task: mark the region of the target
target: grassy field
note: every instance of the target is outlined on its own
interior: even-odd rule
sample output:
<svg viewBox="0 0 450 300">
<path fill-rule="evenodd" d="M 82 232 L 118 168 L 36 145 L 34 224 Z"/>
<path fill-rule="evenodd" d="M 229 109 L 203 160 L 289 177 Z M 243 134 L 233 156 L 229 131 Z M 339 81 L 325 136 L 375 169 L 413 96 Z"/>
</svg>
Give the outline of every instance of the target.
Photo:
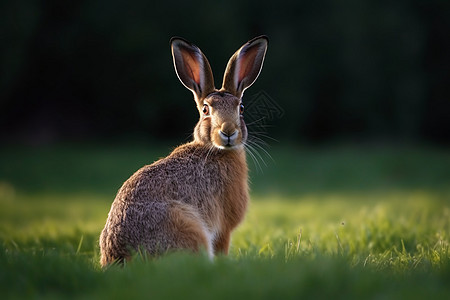
<svg viewBox="0 0 450 300">
<path fill-rule="evenodd" d="M 252 201 L 247 218 L 233 235 L 229 257 L 217 257 L 212 264 L 204 254 L 195 256 L 184 253 L 176 253 L 155 259 L 139 254 L 123 268 L 113 266 L 103 271 L 98 264 L 98 238 L 116 191 L 127 177 L 139 167 L 167 154 L 170 149 L 145 145 L 122 147 L 116 145 L 88 146 L 61 145 L 56 147 L 0 147 L 0 298 L 72 298 L 95 299 L 126 298 L 163 299 L 297 299 L 301 298 L 364 299 L 450 299 L 450 151 L 426 147 L 344 146 L 314 149 L 295 146 L 276 147 L 270 150 L 273 160 L 266 157 L 261 169 L 251 161 Z"/>
</svg>

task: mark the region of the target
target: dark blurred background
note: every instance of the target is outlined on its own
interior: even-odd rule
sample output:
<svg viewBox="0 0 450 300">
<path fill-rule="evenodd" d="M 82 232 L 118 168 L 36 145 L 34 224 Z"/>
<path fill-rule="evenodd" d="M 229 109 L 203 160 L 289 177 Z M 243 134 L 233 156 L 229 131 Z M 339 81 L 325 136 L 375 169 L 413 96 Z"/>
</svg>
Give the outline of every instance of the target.
<svg viewBox="0 0 450 300">
<path fill-rule="evenodd" d="M 104 0 L 52 1 L 20 0 L 1 2 L 0 7 L 0 144 L 21 142 L 42 144 L 63 141 L 134 139 L 186 139 L 197 121 L 197 115 L 191 93 L 182 86 L 174 73 L 168 40 L 173 36 L 182 36 L 199 46 L 210 60 L 218 88 L 228 59 L 243 43 L 257 35 L 266 34 L 270 39 L 265 65 L 258 81 L 245 93 L 244 102 L 262 91 L 285 112 L 273 119 L 268 134 L 283 142 L 320 143 L 339 140 L 368 141 L 372 140 L 448 144 L 450 139 L 450 2 L 446 0 L 414 1 L 342 1 L 332 0 L 310 1 L 246 1 L 240 0 L 218 1 L 128 1 Z"/>
</svg>

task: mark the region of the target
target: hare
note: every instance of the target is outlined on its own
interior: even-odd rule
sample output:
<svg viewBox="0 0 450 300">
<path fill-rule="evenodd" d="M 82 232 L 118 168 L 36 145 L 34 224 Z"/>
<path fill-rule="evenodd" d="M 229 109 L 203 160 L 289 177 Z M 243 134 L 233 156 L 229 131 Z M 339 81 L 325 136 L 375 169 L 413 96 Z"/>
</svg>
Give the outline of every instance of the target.
<svg viewBox="0 0 450 300">
<path fill-rule="evenodd" d="M 171 250 L 186 249 L 195 252 L 205 249 L 211 259 L 217 254 L 228 254 L 231 231 L 243 220 L 249 199 L 248 184 L 248 171 L 244 146 L 247 139 L 247 131 L 243 116 L 244 107 L 241 99 L 245 90 L 252 85 L 260 73 L 267 49 L 268 41 L 267 37 L 261 36 L 251 40 L 242 46 L 230 59 L 226 68 L 221 89 L 215 89 L 212 71 L 208 60 L 198 47 L 181 38 L 172 38 L 170 43 L 176 74 L 184 86 L 193 92 L 200 118 L 194 130 L 193 141 L 179 146 L 168 156 L 140 169 L 126 181 L 119 190 L 109 212 L 106 224 L 100 236 L 101 265 L 105 266 L 114 262 L 122 262 L 129 259 L 133 250 L 143 249 L 152 257 Z"/>
</svg>

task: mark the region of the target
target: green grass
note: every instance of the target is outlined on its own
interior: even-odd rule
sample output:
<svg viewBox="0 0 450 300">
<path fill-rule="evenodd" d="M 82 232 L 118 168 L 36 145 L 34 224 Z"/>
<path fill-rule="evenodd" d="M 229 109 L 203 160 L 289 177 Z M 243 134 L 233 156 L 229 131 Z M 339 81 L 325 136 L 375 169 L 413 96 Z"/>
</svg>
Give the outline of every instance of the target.
<svg viewBox="0 0 450 300">
<path fill-rule="evenodd" d="M 72 298 L 95 299 L 123 298 L 168 299 L 172 298 L 195 299 L 268 299 L 327 298 L 448 299 L 450 294 L 450 156 L 447 150 L 421 147 L 334 147 L 327 149 L 315 149 L 292 146 L 273 148 L 270 152 L 275 162 L 265 157 L 268 166 L 259 171 L 250 161 L 252 182 L 252 202 L 246 220 L 234 233 L 229 257 L 217 257 L 212 264 L 205 255 L 177 253 L 154 259 L 138 253 L 124 268 L 114 266 L 102 271 L 98 262 L 98 238 L 116 191 L 124 180 L 139 167 L 167 153 L 165 147 L 137 146 L 122 147 L 110 146 L 66 146 L 31 149 L 21 147 L 7 147 L 0 150 L 0 293 L 3 298 Z"/>
</svg>

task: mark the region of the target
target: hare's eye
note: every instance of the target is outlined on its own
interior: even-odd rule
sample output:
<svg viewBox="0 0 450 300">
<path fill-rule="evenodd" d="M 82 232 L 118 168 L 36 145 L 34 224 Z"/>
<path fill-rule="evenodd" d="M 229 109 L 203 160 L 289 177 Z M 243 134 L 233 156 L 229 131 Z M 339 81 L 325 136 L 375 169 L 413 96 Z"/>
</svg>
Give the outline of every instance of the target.
<svg viewBox="0 0 450 300">
<path fill-rule="evenodd" d="M 240 104 L 240 114 L 243 114 L 244 112 L 244 105 L 242 104 Z"/>
<path fill-rule="evenodd" d="M 206 104 L 204 104 L 203 108 L 203 112 L 205 116 L 209 115 L 209 106 Z"/>
</svg>

